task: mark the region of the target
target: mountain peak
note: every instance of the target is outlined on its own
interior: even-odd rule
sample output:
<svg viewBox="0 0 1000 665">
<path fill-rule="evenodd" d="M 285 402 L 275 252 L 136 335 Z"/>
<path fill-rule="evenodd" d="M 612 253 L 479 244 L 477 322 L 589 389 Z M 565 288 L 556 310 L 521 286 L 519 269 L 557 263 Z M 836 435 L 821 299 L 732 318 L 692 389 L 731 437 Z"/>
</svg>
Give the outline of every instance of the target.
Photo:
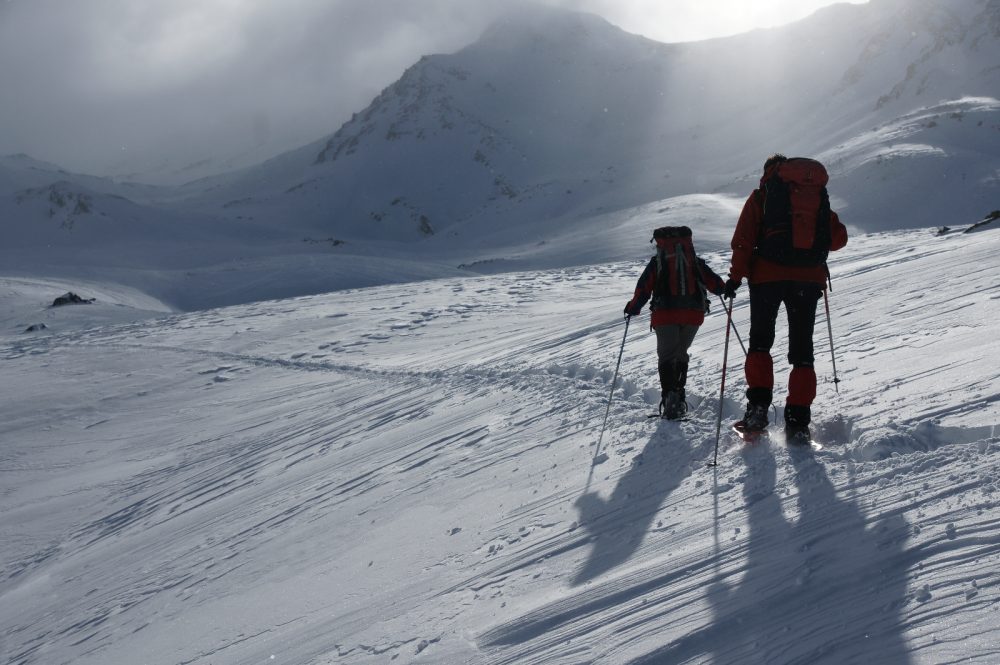
<svg viewBox="0 0 1000 665">
<path fill-rule="evenodd" d="M 506 50 L 536 50 L 545 45 L 562 49 L 593 49 L 595 44 L 610 41 L 619 43 L 623 40 L 647 40 L 642 37 L 628 33 L 599 16 L 584 12 L 540 6 L 522 5 L 499 17 L 486 29 L 480 39 L 468 48 L 473 49 Z"/>
</svg>

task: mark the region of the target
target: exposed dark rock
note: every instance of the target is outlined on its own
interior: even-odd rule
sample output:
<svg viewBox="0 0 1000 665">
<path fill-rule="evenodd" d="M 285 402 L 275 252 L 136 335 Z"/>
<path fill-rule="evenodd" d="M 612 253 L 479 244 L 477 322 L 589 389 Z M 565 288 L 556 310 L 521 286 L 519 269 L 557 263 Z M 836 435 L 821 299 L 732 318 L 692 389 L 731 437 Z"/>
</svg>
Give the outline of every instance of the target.
<svg viewBox="0 0 1000 665">
<path fill-rule="evenodd" d="M 72 304 L 90 304 L 94 302 L 96 298 L 85 299 L 72 292 L 68 292 L 62 296 L 57 297 L 53 302 L 51 306 L 54 307 Z"/>
</svg>

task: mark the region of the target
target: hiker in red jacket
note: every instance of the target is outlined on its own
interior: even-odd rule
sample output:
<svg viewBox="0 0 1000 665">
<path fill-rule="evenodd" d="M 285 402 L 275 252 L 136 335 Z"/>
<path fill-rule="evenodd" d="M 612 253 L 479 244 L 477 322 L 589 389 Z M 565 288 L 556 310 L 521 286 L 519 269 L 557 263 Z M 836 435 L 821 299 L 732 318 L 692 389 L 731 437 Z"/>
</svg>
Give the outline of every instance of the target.
<svg viewBox="0 0 1000 665">
<path fill-rule="evenodd" d="M 637 283 L 633 297 L 626 305 L 624 310 L 627 317 L 638 315 L 651 296 L 651 327 L 657 335 L 658 370 L 661 388 L 660 416 L 667 419 L 679 419 L 686 413 L 685 385 L 689 361 L 688 351 L 708 309 L 706 290 L 721 296 L 726 284 L 694 251 L 691 229 L 682 227 L 662 227 L 655 230 L 651 242 L 656 242 L 657 254 L 651 258 Z"/>
<path fill-rule="evenodd" d="M 788 322 L 788 360 L 791 365 L 784 414 L 786 433 L 790 441 L 808 441 L 811 406 L 816 394 L 813 337 L 817 303 L 824 292 L 829 274 L 826 265 L 827 252 L 841 249 L 847 242 L 847 230 L 830 208 L 826 185 L 828 178 L 825 168 L 817 161 L 774 154 L 766 160 L 759 188 L 750 195 L 744 206 L 731 242 L 733 253 L 725 293 L 728 298 L 733 297 L 745 277 L 749 283 L 751 324 L 748 355 L 745 364 L 748 404 L 744 418 L 733 426 L 748 433 L 766 430 L 774 385 L 773 362 L 770 352 L 775 336 L 775 325 L 780 304 L 784 304 Z"/>
</svg>

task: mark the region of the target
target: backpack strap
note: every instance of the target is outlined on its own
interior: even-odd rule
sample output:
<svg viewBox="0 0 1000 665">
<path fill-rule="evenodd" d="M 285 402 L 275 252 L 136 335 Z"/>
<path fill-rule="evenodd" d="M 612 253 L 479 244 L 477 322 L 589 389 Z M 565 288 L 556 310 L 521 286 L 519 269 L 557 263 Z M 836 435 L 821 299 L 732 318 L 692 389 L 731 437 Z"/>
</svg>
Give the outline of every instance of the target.
<svg viewBox="0 0 1000 665">
<path fill-rule="evenodd" d="M 661 238 L 655 255 L 657 274 L 654 286 L 652 309 L 703 309 L 707 303 L 706 289 L 692 242 L 689 233 L 681 235 L 679 234 L 668 239 Z"/>
</svg>

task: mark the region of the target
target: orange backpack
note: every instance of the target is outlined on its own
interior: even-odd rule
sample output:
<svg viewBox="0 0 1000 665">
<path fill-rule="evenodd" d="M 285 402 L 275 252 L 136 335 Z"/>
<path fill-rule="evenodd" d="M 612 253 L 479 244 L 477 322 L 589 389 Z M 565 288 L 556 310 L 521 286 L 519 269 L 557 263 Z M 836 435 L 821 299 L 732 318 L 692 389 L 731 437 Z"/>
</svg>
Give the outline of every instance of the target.
<svg viewBox="0 0 1000 665">
<path fill-rule="evenodd" d="M 777 166 L 758 192 L 762 200 L 764 214 L 754 254 L 779 264 L 798 267 L 808 267 L 825 265 L 831 246 L 829 195 L 826 188 L 829 178 L 826 170 L 820 162 L 807 158 L 790 158 Z"/>
</svg>

